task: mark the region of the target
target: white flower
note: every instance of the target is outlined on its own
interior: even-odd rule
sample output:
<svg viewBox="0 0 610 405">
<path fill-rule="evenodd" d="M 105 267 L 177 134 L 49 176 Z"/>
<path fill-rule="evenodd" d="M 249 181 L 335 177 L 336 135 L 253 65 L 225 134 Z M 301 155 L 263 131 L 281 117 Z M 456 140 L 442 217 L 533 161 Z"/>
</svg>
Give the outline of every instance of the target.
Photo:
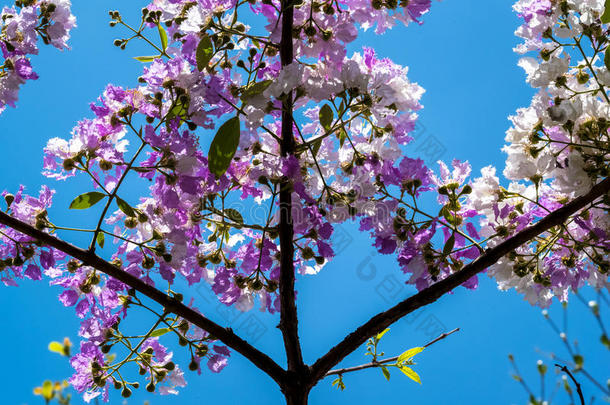
<svg viewBox="0 0 610 405">
<path fill-rule="evenodd" d="M 304 70 L 302 65 L 298 63 L 292 63 L 284 67 L 283 67 L 278 76 L 268 88 L 264 92 L 265 97 L 270 98 L 271 96 L 277 98 L 283 94 L 287 94 L 300 85 L 303 81 L 303 76 Z"/>
<path fill-rule="evenodd" d="M 536 88 L 548 86 L 552 82 L 567 72 L 569 68 L 569 56 L 559 57 L 554 55 L 547 61 L 540 63 L 535 59 L 531 57 L 526 57 L 519 60 L 518 65 L 524 69 L 527 75 L 527 81 L 531 86 Z"/>
</svg>

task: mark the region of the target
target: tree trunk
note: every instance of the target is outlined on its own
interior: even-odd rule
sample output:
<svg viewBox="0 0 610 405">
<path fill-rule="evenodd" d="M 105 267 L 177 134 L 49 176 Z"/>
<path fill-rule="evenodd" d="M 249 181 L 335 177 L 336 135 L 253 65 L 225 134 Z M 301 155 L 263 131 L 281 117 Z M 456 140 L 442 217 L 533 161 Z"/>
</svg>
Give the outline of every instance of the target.
<svg viewBox="0 0 610 405">
<path fill-rule="evenodd" d="M 298 391 L 295 391 L 291 392 L 287 392 L 285 393 L 286 403 L 288 405 L 307 405 L 308 401 L 309 391 L 307 392 Z"/>
</svg>

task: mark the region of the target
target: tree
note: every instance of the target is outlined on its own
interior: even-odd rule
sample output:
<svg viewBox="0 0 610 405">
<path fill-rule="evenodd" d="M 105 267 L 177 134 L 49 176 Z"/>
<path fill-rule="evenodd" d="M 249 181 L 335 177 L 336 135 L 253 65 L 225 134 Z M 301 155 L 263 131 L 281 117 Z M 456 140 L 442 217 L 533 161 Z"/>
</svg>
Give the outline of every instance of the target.
<svg viewBox="0 0 610 405">
<path fill-rule="evenodd" d="M 155 1 L 143 10 L 141 23 L 133 28 L 116 10 L 110 13 L 111 25 L 123 27 L 131 36 L 114 41 L 121 49 L 137 38 L 149 43 L 155 55 L 136 58 L 145 64 L 138 88 L 126 89 L 109 86 L 92 110 L 96 117 L 79 122 L 70 140 L 51 139 L 45 151 L 45 171 L 50 178 L 64 179 L 76 175 L 90 179 L 94 189 L 75 198 L 70 209 L 88 209 L 101 202 L 102 211 L 92 229 L 56 225 L 48 214 L 53 192 L 45 186 L 38 197 L 4 193 L 8 209 L 0 214 L 0 252 L 3 282 L 13 285 L 18 278 L 41 279 L 43 273 L 65 289 L 59 299 L 83 318 L 81 351 L 70 360 L 76 371 L 70 383 L 88 399 L 108 394 L 110 384 L 127 396 L 140 383 L 125 381 L 119 370 L 129 363 L 139 366 L 148 390 L 173 393 L 185 383 L 182 372 L 158 338 L 174 333 L 193 356 L 188 369 L 198 370 L 204 357 L 212 371 L 221 371 L 232 348 L 274 379 L 290 404 L 305 404 L 310 390 L 349 354 L 372 338 L 372 347 L 389 325 L 459 286 L 475 289 L 478 274 L 486 270 L 504 288 L 517 288 L 533 303 L 547 306 L 554 296 L 565 301 L 569 291 L 585 284 L 607 288 L 609 190 L 607 69 L 601 57 L 608 45 L 603 1 L 518 1 L 514 8 L 525 20 L 517 32 L 525 41 L 517 51 L 540 53 L 521 61 L 531 85 L 540 89 L 529 108 L 520 110 L 507 137 L 508 161 L 503 175 L 514 182 L 504 189 L 490 166 L 479 178 L 467 181 L 470 165 L 454 160 L 451 170 L 442 162 L 438 174 L 401 152 L 416 122 L 422 88 L 406 79 L 406 69 L 376 55 L 370 47 L 347 58 L 346 46 L 357 37 L 359 28 L 382 32 L 398 22 L 417 22 L 430 8 L 431 0 L 322 2 Z M 334 256 L 330 238 L 335 224 L 358 220 L 363 231 L 368 231 L 381 254 L 396 254 L 399 266 L 419 292 L 363 323 L 310 366 L 304 363 L 299 340 L 294 277 L 318 272 Z M 67 0 L 51 2 L 29 0 L 3 11 L 2 48 L 4 61 L 0 85 L 0 105 L 14 105 L 20 85 L 36 76 L 26 55 L 37 52 L 37 38 L 63 49 L 74 22 Z M 222 302 L 248 311 L 257 299 L 271 313 L 278 313 L 286 355 L 285 368 L 225 327 L 211 321 L 183 298 L 188 291 L 176 291 L 175 277 L 182 276 L 192 285 L 208 281 Z M 148 309 L 159 318 L 146 333 L 134 336 L 121 333 L 125 316 L 130 308 Z M 136 204 L 125 199 L 126 177 L 151 180 L 150 192 Z M 83 249 L 66 242 L 61 235 L 78 231 L 90 235 L 90 245 Z M 422 194 L 437 195 L 440 211 L 427 212 L 420 203 Z M 124 358 L 112 363 L 103 354 L 120 345 L 128 348 Z M 265 209 L 263 218 L 237 204 L 240 200 Z M 208 131 L 216 130 L 207 154 L 202 151 Z M 106 244 L 106 236 L 120 243 L 113 251 Z M 399 363 L 405 366 L 415 352 L 407 352 Z M 245 25 L 254 20 L 256 30 Z"/>
</svg>

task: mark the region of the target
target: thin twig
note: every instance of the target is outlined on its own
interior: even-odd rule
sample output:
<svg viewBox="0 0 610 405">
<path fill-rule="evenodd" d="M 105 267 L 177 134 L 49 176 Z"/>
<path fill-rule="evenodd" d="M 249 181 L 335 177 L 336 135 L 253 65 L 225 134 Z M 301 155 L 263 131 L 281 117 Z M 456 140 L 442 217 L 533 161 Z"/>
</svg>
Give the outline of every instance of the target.
<svg viewBox="0 0 610 405">
<path fill-rule="evenodd" d="M 394 362 L 398 360 L 399 356 L 395 356 L 390 358 L 385 359 L 375 362 L 368 363 L 363 365 L 346 368 L 333 370 L 329 371 L 324 377 L 327 377 L 333 375 L 339 375 L 351 372 L 375 367 L 379 367 L 381 365 Z M 429 342 L 422 347 L 426 348 L 443 339 L 460 330 L 460 328 L 456 328 L 451 331 L 442 334 L 435 339 Z"/>
<path fill-rule="evenodd" d="M 565 373 L 569 376 L 574 383 L 576 387 L 576 390 L 579 396 L 581 403 L 581 405 L 585 405 L 585 402 L 583 394 L 581 388 L 581 386 L 570 371 L 565 365 L 555 364 L 555 366 L 559 368 Z"/>
</svg>

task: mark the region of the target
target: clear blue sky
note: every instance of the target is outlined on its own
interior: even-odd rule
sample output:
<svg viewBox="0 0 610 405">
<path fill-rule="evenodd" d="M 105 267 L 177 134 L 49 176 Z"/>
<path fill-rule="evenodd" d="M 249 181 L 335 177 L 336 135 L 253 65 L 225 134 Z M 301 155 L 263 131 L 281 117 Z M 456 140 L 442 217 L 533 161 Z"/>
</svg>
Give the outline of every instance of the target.
<svg viewBox="0 0 610 405">
<path fill-rule="evenodd" d="M 500 150 L 510 114 L 529 103 L 530 93 L 511 47 L 517 43 L 513 33 L 519 23 L 507 1 L 455 0 L 435 3 L 423 26 L 398 29 L 378 38 L 367 32 L 354 48 L 373 44 L 380 54 L 411 67 L 409 78 L 427 89 L 421 121 L 424 130 L 410 149 L 432 164 L 436 157 L 469 160 L 476 171 L 490 163 L 502 168 L 504 158 Z M 441 331 L 461 327 L 462 331 L 421 354 L 415 370 L 422 376 L 422 387 L 396 372 L 388 384 L 377 369 L 345 377 L 346 391 L 338 392 L 326 379 L 314 389 L 309 400 L 312 405 L 395 403 L 430 404 L 525 404 L 526 398 L 518 384 L 511 379 L 507 353 L 513 352 L 526 373 L 534 377 L 536 359 L 545 357 L 535 350 L 564 352 L 557 338 L 536 310 L 512 292 L 502 293 L 485 276 L 477 292 L 460 290 L 393 326 L 382 347 L 390 355 L 427 342 Z M 148 53 L 135 45 L 122 52 L 111 43 L 122 31 L 108 28 L 108 9 L 117 9 L 134 20 L 145 2 L 108 0 L 76 1 L 73 10 L 78 19 L 78 28 L 73 31 L 72 51 L 61 53 L 46 46 L 33 62 L 41 78 L 22 89 L 18 110 L 7 109 L 0 118 L 2 148 L 0 189 L 14 190 L 23 183 L 34 193 L 45 180 L 41 175 L 42 149 L 50 137 L 67 137 L 77 120 L 90 115 L 87 104 L 97 98 L 108 82 L 133 87 L 143 66 L 129 57 Z M 298 280 L 301 340 L 307 362 L 314 361 L 352 329 L 387 306 L 394 293 L 403 298 L 411 292 L 405 288 L 395 290 L 401 275 L 392 259 L 376 256 L 367 237 L 347 226 L 337 232 L 346 247 L 319 276 Z M 48 378 L 61 380 L 72 372 L 65 360 L 47 351 L 47 342 L 68 336 L 75 342 L 78 324 L 72 309 L 64 309 L 56 298 L 60 291 L 43 283 L 23 282 L 21 287 L 0 289 L 3 329 L 0 337 L 3 359 L 0 377 L 4 404 L 42 404 L 42 399 L 32 396 L 32 388 Z M 189 384 L 178 397 L 151 396 L 142 389 L 129 399 L 129 404 L 140 404 L 147 399 L 153 404 L 282 404 L 282 396 L 272 381 L 235 353 L 228 367 L 220 375 L 187 373 Z M 283 363 L 281 337 L 275 327 L 278 319 L 255 311 L 242 315 L 220 312 L 213 302 L 205 313 L 255 341 L 256 346 Z M 73 197 L 88 189 L 83 181 L 73 180 L 53 186 L 59 190 L 54 218 L 64 223 L 89 220 L 86 215 L 68 217 L 66 208 Z M 598 331 L 583 307 L 575 302 L 570 327 L 585 349 L 597 347 Z M 586 358 L 591 370 L 607 373 L 608 357 Z M 343 363 L 347 366 L 365 362 L 363 347 Z M 429 151 L 430 145 L 441 151 L 439 157 Z M 120 395 L 113 395 L 111 404 L 121 403 Z M 145 318 L 131 320 L 146 328 Z M 204 289 L 194 292 L 204 298 L 209 296 Z M 184 358 L 175 344 L 177 358 Z M 9 0 L 0 0 L 0 5 L 9 5 Z"/>
</svg>

